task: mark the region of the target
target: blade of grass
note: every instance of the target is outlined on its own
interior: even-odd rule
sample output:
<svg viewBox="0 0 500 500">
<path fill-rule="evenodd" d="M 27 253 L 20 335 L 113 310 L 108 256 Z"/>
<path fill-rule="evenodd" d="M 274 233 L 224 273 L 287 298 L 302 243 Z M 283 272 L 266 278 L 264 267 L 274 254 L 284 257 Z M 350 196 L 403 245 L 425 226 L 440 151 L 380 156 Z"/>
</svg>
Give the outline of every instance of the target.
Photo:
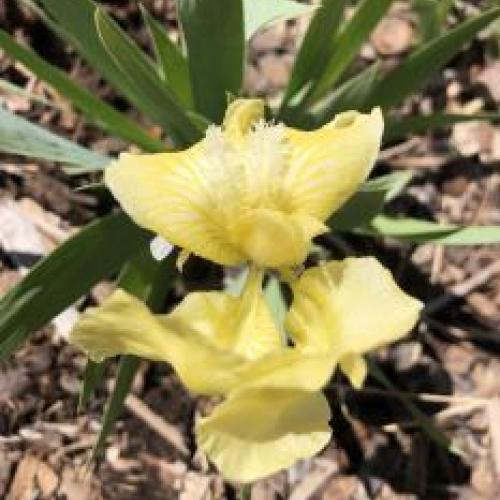
<svg viewBox="0 0 500 500">
<path fill-rule="evenodd" d="M 332 53 L 319 78 L 314 82 L 306 101 L 309 104 L 314 102 L 321 98 L 331 90 L 358 53 L 361 47 L 368 39 L 372 31 L 390 7 L 392 0 L 363 0 L 358 7 L 352 18 L 342 27 L 335 41 L 335 48 Z"/>
<path fill-rule="evenodd" d="M 92 151 L 56 135 L 51 132 L 20 117 L 11 113 L 0 106 L 0 151 L 35 158 L 65 163 L 67 172 L 72 174 L 72 170 L 78 170 L 78 173 L 85 173 L 102 169 L 110 162 L 110 158 Z"/>
<path fill-rule="evenodd" d="M 328 224 L 332 229 L 342 231 L 352 231 L 353 229 L 367 225 L 377 216 L 382 212 L 385 203 L 397 195 L 411 179 L 413 175 L 411 171 L 405 171 L 388 174 L 368 181 L 328 220 Z"/>
<path fill-rule="evenodd" d="M 439 113 L 423 116 L 413 116 L 397 119 L 393 119 L 389 118 L 386 122 L 384 133 L 384 143 L 392 142 L 401 139 L 411 134 L 417 134 L 440 128 L 450 126 L 456 123 L 471 121 L 488 121 L 500 123 L 500 113 L 488 112 L 483 112 L 471 115 L 461 114 Z"/>
<path fill-rule="evenodd" d="M 323 0 L 320 5 L 311 21 L 305 36 L 302 42 L 293 67 L 287 89 L 283 100 L 282 107 L 286 107 L 290 100 L 306 86 L 317 79 L 322 69 L 327 62 L 334 48 L 334 42 L 337 32 L 342 20 L 345 4 L 345 0 Z"/>
<path fill-rule="evenodd" d="M 175 43 L 171 41 L 164 27 L 149 14 L 142 4 L 139 5 L 145 23 L 149 30 L 152 39 L 161 78 L 167 83 L 181 103 L 188 109 L 193 108 L 193 100 L 190 80 L 188 63 L 181 50 Z"/>
<path fill-rule="evenodd" d="M 189 118 L 178 102 L 174 94 L 164 81 L 160 79 L 151 60 L 147 57 L 116 23 L 100 9 L 97 9 L 95 21 L 99 35 L 104 46 L 116 64 L 122 71 L 130 86 L 134 91 L 134 95 L 138 97 L 137 101 L 141 107 L 154 121 L 163 126 L 177 144 L 185 145 L 194 143 L 202 137 L 202 133 Z"/>
<path fill-rule="evenodd" d="M 204 115 L 215 123 L 220 123 L 223 117 L 229 94 L 238 95 L 242 81 L 245 50 L 244 39 L 244 24 L 242 0 L 177 0 L 178 8 L 186 45 L 191 83 L 196 111 Z"/>
<path fill-rule="evenodd" d="M 418 25 L 421 41 L 427 42 L 440 35 L 444 27 L 442 23 L 440 15 L 439 2 L 435 0 L 412 0 L 412 7 L 418 17 Z"/>
<path fill-rule="evenodd" d="M 111 276 L 119 270 L 126 261 L 148 244 L 150 238 L 149 234 L 132 223 L 128 217 L 122 213 L 115 213 L 90 224 L 61 245 L 53 252 L 37 264 L 23 280 L 9 291 L 0 301 L 0 359 L 4 359 L 33 332 L 39 329 L 89 291 L 91 287 L 103 279 Z"/>
<path fill-rule="evenodd" d="M 0 47 L 11 57 L 21 63 L 39 78 L 46 82 L 69 101 L 74 106 L 79 110 L 93 123 L 110 133 L 124 139 L 129 142 L 136 144 L 147 151 L 163 151 L 166 147 L 161 143 L 150 136 L 138 125 L 86 90 L 74 83 L 64 72 L 49 64 L 34 52 L 28 48 L 18 43 L 4 31 L 0 29 Z"/>
<path fill-rule="evenodd" d="M 92 457 L 92 462 L 102 455 L 106 440 L 113 428 L 113 425 L 122 413 L 125 400 L 129 392 L 136 372 L 140 363 L 140 359 L 133 356 L 123 356 L 120 359 L 114 387 L 110 397 L 108 398 L 102 420 L 101 427 L 98 438 L 93 450 Z"/>
<path fill-rule="evenodd" d="M 88 359 L 83 376 L 83 380 L 80 392 L 77 413 L 83 412 L 96 388 L 103 378 L 105 370 L 107 366 L 107 362 L 104 361 L 99 363 Z"/>
<path fill-rule="evenodd" d="M 308 125 L 308 128 L 315 129 L 327 123 L 338 113 L 349 110 L 368 111 L 367 107 L 365 104 L 369 96 L 376 81 L 380 67 L 378 62 L 375 62 L 357 75 L 347 80 L 337 89 L 332 93 L 311 106 L 307 113 L 305 121 Z"/>
<path fill-rule="evenodd" d="M 455 0 L 412 0 L 412 7 L 417 14 L 418 18 L 418 25 L 421 37 L 423 41 L 427 42 L 441 34 L 446 27 L 446 20 L 447 16 L 454 4 Z"/>
<path fill-rule="evenodd" d="M 368 360 L 370 374 L 382 385 L 392 392 L 400 400 L 401 404 L 405 407 L 415 420 L 425 434 L 441 448 L 445 449 L 457 455 L 463 455 L 457 446 L 453 444 L 449 437 L 444 434 L 427 415 L 418 408 L 409 397 L 399 391 L 383 372 L 377 364 L 372 359 Z"/>
<path fill-rule="evenodd" d="M 111 55 L 103 44 L 97 29 L 95 19 L 98 9 L 97 5 L 90 0 L 38 0 L 45 14 L 44 18 L 50 20 L 46 23 L 52 28 L 56 27 L 55 32 L 76 49 L 83 58 L 103 76 L 106 80 L 135 106 L 147 116 L 170 131 L 169 113 L 171 106 L 171 102 L 168 111 L 162 101 L 156 101 L 153 106 L 149 86 L 143 88 L 136 80 L 141 77 L 134 72 L 128 73 L 115 60 L 116 54 Z M 153 64 L 138 48 L 132 40 L 120 31 L 125 43 L 122 49 L 126 51 L 118 55 L 120 59 L 130 55 L 134 59 L 133 63 L 138 63 L 137 58 L 146 59 L 145 66 L 155 68 Z M 153 74 L 147 76 L 148 83 L 156 79 L 155 84 L 165 87 L 164 83 L 153 68 Z M 184 121 L 183 112 L 179 105 L 175 107 L 181 116 L 171 116 L 172 121 L 179 120 Z M 107 15 L 101 14 L 108 22 L 113 23 Z M 179 147 L 188 144 L 187 140 L 183 143 L 175 144 Z"/>
<path fill-rule="evenodd" d="M 412 53 L 399 65 L 382 78 L 375 86 L 368 101 L 370 106 L 381 106 L 387 109 L 403 102 L 405 98 L 422 88 L 431 76 L 449 61 L 467 43 L 473 39 L 476 34 L 500 16 L 500 7 L 491 9 L 477 16 L 462 23 L 453 29 L 423 45 Z"/>
<path fill-rule="evenodd" d="M 369 226 L 361 228 L 357 232 L 373 236 L 386 236 L 414 243 L 432 243 L 451 246 L 466 245 L 500 244 L 500 226 L 459 226 L 437 223 L 418 219 L 408 218 L 396 218 L 383 215 L 379 215 L 372 220 Z"/>
</svg>

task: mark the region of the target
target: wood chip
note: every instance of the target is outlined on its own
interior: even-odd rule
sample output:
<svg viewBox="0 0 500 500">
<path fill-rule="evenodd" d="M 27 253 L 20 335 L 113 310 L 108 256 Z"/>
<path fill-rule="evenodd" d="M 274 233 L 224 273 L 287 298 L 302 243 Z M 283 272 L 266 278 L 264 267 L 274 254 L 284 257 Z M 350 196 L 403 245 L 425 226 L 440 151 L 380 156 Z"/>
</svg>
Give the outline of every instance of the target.
<svg viewBox="0 0 500 500">
<path fill-rule="evenodd" d="M 47 499 L 51 498 L 55 492 L 58 486 L 59 482 L 58 477 L 52 468 L 44 462 L 40 462 L 36 474 L 36 479 L 42 495 L 42 498 Z"/>
<path fill-rule="evenodd" d="M 487 412 L 489 423 L 489 428 L 491 443 L 491 451 L 497 479 L 500 480 L 500 398 L 496 397 L 490 401 L 490 402 L 487 406 Z"/>
<path fill-rule="evenodd" d="M 32 500 L 36 495 L 35 478 L 40 462 L 34 455 L 26 455 L 18 464 L 8 496 L 9 500 Z"/>
<path fill-rule="evenodd" d="M 331 461 L 321 460 L 316 461 L 317 465 L 312 471 L 308 473 L 304 479 L 294 488 L 289 498 L 291 500 L 307 500 L 313 497 L 333 474 L 338 472 L 338 465 Z"/>
<path fill-rule="evenodd" d="M 184 491 L 180 495 L 178 500 L 208 500 L 211 498 L 210 491 L 210 477 L 198 473 L 192 472 L 188 472 L 185 479 L 184 486 Z"/>
<path fill-rule="evenodd" d="M 393 56 L 407 51 L 411 46 L 413 38 L 413 31 L 412 27 L 408 21 L 397 17 L 385 17 L 378 25 L 371 38 L 371 42 L 378 53 L 385 56 Z"/>
<path fill-rule="evenodd" d="M 45 253 L 46 249 L 41 237 L 37 229 L 31 220 L 21 211 L 13 200 L 9 199 L 0 199 L 0 245 L 18 267 L 23 268 L 30 267 L 41 256 Z"/>
</svg>

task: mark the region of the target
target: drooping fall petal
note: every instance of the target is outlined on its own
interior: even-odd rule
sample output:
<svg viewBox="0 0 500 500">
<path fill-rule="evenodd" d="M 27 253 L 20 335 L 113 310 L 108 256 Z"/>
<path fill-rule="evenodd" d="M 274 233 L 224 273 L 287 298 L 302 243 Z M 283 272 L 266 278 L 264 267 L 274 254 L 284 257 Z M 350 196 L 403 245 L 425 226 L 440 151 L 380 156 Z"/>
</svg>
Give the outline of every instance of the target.
<svg viewBox="0 0 500 500">
<path fill-rule="evenodd" d="M 341 366 L 358 386 L 366 373 L 366 368 L 358 356 L 399 339 L 410 331 L 417 321 L 422 304 L 402 291 L 395 282 L 391 274 L 375 258 L 348 258 L 342 261 L 334 261 L 306 270 L 298 281 L 293 284 L 294 300 L 286 319 L 286 326 L 298 346 L 307 350 L 324 352 L 329 350 L 338 354 Z"/>
<path fill-rule="evenodd" d="M 171 243 L 186 249 L 200 256 L 225 265 L 234 265 L 244 262 L 245 256 L 230 242 L 227 232 L 227 223 L 232 218 L 229 213 L 234 212 L 231 206 L 231 200 L 234 195 L 228 192 L 230 187 L 224 180 L 224 161 L 217 157 L 218 153 L 213 147 L 210 152 L 206 142 L 201 142 L 185 151 L 147 155 L 123 154 L 105 170 L 105 182 L 124 210 L 137 224 L 153 231 Z"/>
<path fill-rule="evenodd" d="M 219 350 L 231 352 L 246 359 L 256 359 L 281 348 L 281 338 L 264 298 L 262 291 L 262 272 L 251 269 L 241 296 L 235 297 L 223 292 L 195 292 L 187 295 L 171 314 L 161 317 L 162 322 L 167 328 L 181 332 L 190 332 L 194 335 L 204 339 Z"/>
<path fill-rule="evenodd" d="M 238 385 L 243 358 L 226 351 L 218 350 L 203 337 L 192 330 L 175 330 L 163 319 L 169 316 L 154 316 L 144 304 L 134 297 L 121 290 L 117 290 L 100 307 L 88 309 L 81 317 L 71 334 L 71 341 L 82 348 L 93 359 L 99 361 L 106 357 L 122 354 L 130 354 L 152 360 L 168 362 L 172 365 L 185 385 L 195 393 L 212 394 L 224 394 Z"/>
<path fill-rule="evenodd" d="M 240 298 L 221 292 L 199 292 L 190 294 L 168 315 L 153 315 L 141 301 L 121 290 L 114 292 L 100 307 L 87 310 L 82 316 L 71 335 L 72 342 L 83 348 L 95 360 L 120 354 L 131 354 L 172 364 L 184 384 L 193 392 L 207 394 L 225 394 L 258 375 L 263 380 L 273 368 L 298 362 L 286 353 L 282 361 L 268 355 L 282 351 L 281 338 L 262 295 L 262 272 L 252 270 Z M 256 361 L 255 371 L 246 367 L 252 359 Z M 320 366 L 326 374 L 323 379 L 330 375 Z"/>
<path fill-rule="evenodd" d="M 330 416 L 329 404 L 321 393 L 288 389 L 263 389 L 244 390 L 235 394 L 215 409 L 210 416 L 199 420 L 196 426 L 196 434 L 198 445 L 216 465 L 227 479 L 240 482 L 251 482 L 293 465 L 297 460 L 310 457 L 318 452 L 328 443 L 331 433 L 328 423 Z"/>
</svg>

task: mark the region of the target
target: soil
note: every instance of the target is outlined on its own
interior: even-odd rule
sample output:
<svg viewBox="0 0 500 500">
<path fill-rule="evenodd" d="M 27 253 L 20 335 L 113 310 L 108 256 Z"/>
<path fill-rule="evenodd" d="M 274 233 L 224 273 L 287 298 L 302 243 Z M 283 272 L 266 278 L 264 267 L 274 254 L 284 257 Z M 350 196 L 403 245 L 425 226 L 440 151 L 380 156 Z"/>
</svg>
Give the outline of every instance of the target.
<svg viewBox="0 0 500 500">
<path fill-rule="evenodd" d="M 253 500 L 462 498 L 467 499 L 497 499 L 500 492 L 500 246 L 452 247 L 407 244 L 344 235 L 321 240 L 326 258 L 348 254 L 375 255 L 392 270 L 403 288 L 426 303 L 426 313 L 412 335 L 372 356 L 390 382 L 389 387 L 370 377 L 363 390 L 354 391 L 341 376 L 334 377 L 326 391 L 332 406 L 334 439 L 320 455 L 254 485 Z M 225 483 L 195 448 L 191 431 L 193 421 L 208 403 L 189 396 L 167 365 L 142 362 L 124 412 L 107 442 L 103 459 L 94 466 L 90 461 L 104 405 L 116 373 L 116 365 L 109 365 L 105 380 L 82 413 L 76 413 L 81 376 L 86 362 L 83 354 L 65 341 L 81 307 L 90 302 L 99 303 L 112 290 L 112 283 L 102 283 L 93 292 L 37 334 L 8 361 L 0 365 L 0 498 L 20 499 L 209 499 L 236 498 L 237 488 Z M 388 211 L 445 222 L 464 224 L 500 224 L 500 128 L 486 123 L 468 123 L 403 141 L 383 151 L 374 175 L 411 168 L 416 175 L 403 194 L 390 203 Z M 0 154 L 0 225 L 5 229 L 0 240 L 0 296 L 9 290 L 41 256 L 46 255 L 81 226 L 109 210 L 113 201 L 106 194 L 75 191 L 77 187 L 96 180 L 93 176 L 70 178 L 54 165 Z M 411 115 L 442 108 L 465 112 L 498 109 L 500 98 L 499 34 L 489 29 L 462 51 L 418 96 L 409 100 L 400 112 Z M 0 54 L 0 78 L 14 83 L 49 101 L 50 106 L 0 90 L 0 98 L 8 109 L 95 150 L 114 154 L 129 147 L 121 141 L 105 137 L 76 114 L 63 99 L 19 65 Z M 1 0 L 0 25 L 98 95 L 140 120 L 126 102 L 15 0 Z M 245 85 L 246 93 L 276 99 L 287 79 L 308 19 L 278 23 L 254 36 L 249 53 Z M 356 63 L 360 68 L 379 56 L 387 66 L 399 62 L 418 41 L 417 21 L 405 2 L 398 2 L 377 29 Z M 151 48 L 135 1 L 102 2 L 147 51 Z M 187 281 L 220 287 L 221 270 L 199 259 L 187 265 Z M 142 2 L 156 18 L 169 26 L 173 37 L 178 36 L 173 0 L 151 0 Z M 451 24 L 482 8 L 487 2 L 459 1 L 447 21 Z M 439 446 L 427 416 L 450 442 Z M 171 306 L 182 294 L 183 284 L 178 283 L 169 298 Z"/>
</svg>

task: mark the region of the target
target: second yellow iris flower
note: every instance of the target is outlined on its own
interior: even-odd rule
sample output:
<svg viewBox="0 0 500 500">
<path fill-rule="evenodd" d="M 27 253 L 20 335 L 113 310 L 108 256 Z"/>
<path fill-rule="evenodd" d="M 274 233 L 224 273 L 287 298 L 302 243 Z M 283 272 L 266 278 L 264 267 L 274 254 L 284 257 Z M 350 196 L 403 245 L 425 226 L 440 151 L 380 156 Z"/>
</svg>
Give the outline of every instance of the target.
<svg viewBox="0 0 500 500">
<path fill-rule="evenodd" d="M 294 346 L 284 346 L 261 290 L 262 272 L 252 271 L 240 298 L 221 292 L 199 292 L 190 294 L 168 315 L 152 315 L 140 301 L 118 289 L 101 307 L 86 311 L 72 334 L 72 341 L 81 347 L 95 360 L 120 354 L 131 354 L 171 364 L 187 388 L 196 394 L 221 395 L 226 398 L 211 414 L 196 423 L 197 443 L 227 478 L 235 481 L 250 482 L 289 466 L 299 459 L 312 456 L 327 444 L 330 437 L 328 404 L 321 391 L 339 362 L 345 373 L 358 385 L 362 382 L 358 367 L 363 353 L 400 338 L 412 328 L 418 317 L 420 303 L 402 292 L 385 269 L 373 258 L 350 258 L 306 271 L 294 288 L 294 300 L 286 319 L 287 331 L 296 342 Z"/>
</svg>

